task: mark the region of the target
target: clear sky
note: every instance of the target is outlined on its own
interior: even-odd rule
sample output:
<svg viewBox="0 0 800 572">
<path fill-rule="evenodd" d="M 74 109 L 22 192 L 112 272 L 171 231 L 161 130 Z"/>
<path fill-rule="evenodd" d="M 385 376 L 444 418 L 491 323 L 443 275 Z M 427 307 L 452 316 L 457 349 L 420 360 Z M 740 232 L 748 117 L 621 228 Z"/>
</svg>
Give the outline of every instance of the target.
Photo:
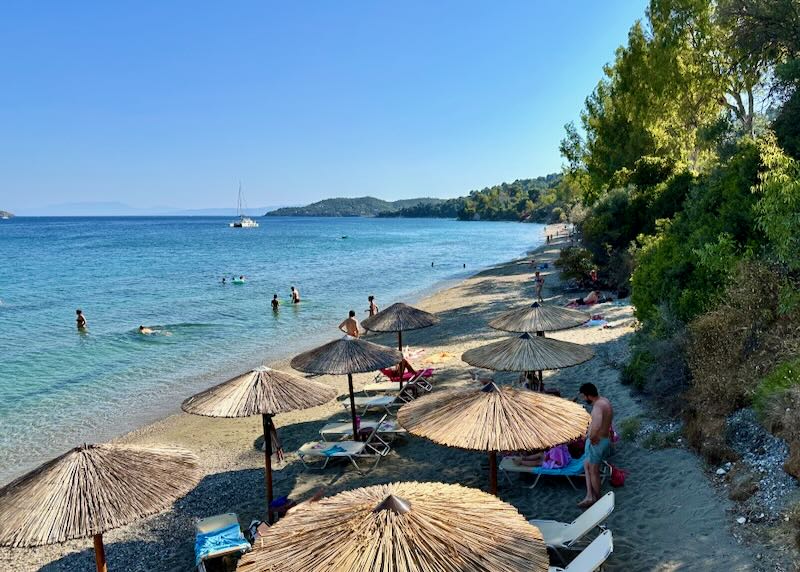
<svg viewBox="0 0 800 572">
<path fill-rule="evenodd" d="M 492 184 L 559 171 L 562 161 L 557 150 L 565 123 L 574 119 L 633 22 L 644 15 L 645 0 L 526 1 L 280 2 L 187 2 L 20 2 L 4 4 L 0 22 L 0 208 L 23 211 L 57 203 L 118 201 L 137 207 L 207 208 L 233 206 L 239 179 L 250 205 L 300 204 L 327 197 L 371 195 L 389 199 L 429 196 L 452 197 Z"/>
</svg>

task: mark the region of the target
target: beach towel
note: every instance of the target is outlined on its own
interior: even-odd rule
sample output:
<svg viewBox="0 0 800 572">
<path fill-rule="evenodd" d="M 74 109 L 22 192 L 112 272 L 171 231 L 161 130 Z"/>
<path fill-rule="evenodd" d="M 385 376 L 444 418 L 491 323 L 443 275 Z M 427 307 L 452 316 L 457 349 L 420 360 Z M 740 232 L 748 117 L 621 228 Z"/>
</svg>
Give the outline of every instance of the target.
<svg viewBox="0 0 800 572">
<path fill-rule="evenodd" d="M 544 456 L 544 460 L 541 466 L 544 469 L 559 469 L 568 465 L 572 459 L 567 446 L 565 445 L 559 445 L 547 451 Z"/>
<path fill-rule="evenodd" d="M 576 459 L 572 459 L 566 466 L 559 468 L 545 468 L 544 466 L 538 467 L 531 467 L 533 474 L 549 475 L 556 476 L 579 476 L 584 474 L 584 465 L 585 456 L 582 456 Z"/>
<path fill-rule="evenodd" d="M 402 376 L 397 376 L 394 368 L 383 368 L 379 371 L 392 381 L 401 382 L 409 381 L 419 374 L 418 373 L 404 372 Z M 425 379 L 429 378 L 433 375 L 434 369 L 432 368 L 427 368 L 422 370 L 421 377 Z"/>
<path fill-rule="evenodd" d="M 205 533 L 197 533 L 195 545 L 196 562 L 196 566 L 211 554 L 224 550 L 249 550 L 251 547 L 250 543 L 246 540 L 239 527 L 238 522 L 223 528 Z"/>
<path fill-rule="evenodd" d="M 322 451 L 322 454 L 326 456 L 330 456 L 345 451 L 345 449 L 338 445 L 335 445 L 331 447 Z"/>
<path fill-rule="evenodd" d="M 588 320 L 585 324 L 584 322 L 584 327 L 604 327 L 608 326 L 608 321 L 603 319 L 595 320 Z"/>
</svg>

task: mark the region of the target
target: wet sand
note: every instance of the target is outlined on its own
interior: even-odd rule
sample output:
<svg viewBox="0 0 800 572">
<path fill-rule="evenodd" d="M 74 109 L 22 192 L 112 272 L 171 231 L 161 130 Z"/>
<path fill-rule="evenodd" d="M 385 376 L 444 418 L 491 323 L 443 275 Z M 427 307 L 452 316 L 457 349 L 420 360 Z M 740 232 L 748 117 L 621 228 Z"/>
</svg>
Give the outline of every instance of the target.
<svg viewBox="0 0 800 572">
<path fill-rule="evenodd" d="M 720 497 L 710 485 L 700 459 L 683 448 L 650 451 L 634 443 L 622 441 L 612 462 L 630 471 L 625 487 L 616 489 L 616 509 L 607 522 L 614 535 L 615 550 L 606 567 L 610 571 L 759 570 L 753 550 L 736 542 L 730 531 L 729 502 Z M 179 413 L 124 436 L 118 441 L 139 444 L 175 444 L 198 453 L 205 476 L 196 488 L 169 511 L 105 534 L 109 569 L 129 572 L 193 570 L 193 522 L 198 518 L 229 511 L 237 512 L 243 525 L 264 515 L 263 454 L 253 446 L 261 431 L 260 417 L 237 420 L 203 418 Z M 456 483 L 487 489 L 486 455 L 445 448 L 413 436 L 396 442 L 392 453 L 373 470 L 363 476 L 344 463 L 330 466 L 324 471 L 306 471 L 293 451 L 305 442 L 318 438 L 318 428 L 331 419 L 346 419 L 345 410 L 336 403 L 275 417 L 287 455 L 275 474 L 275 492 L 301 501 L 323 486 L 329 494 L 356 487 L 399 480 L 432 480 Z M 487 322 L 501 312 L 533 300 L 532 267 L 525 261 L 514 261 L 484 271 L 420 301 L 417 306 L 440 315 L 440 325 L 404 334 L 404 342 L 426 351 L 417 363 L 425 366 L 426 358 L 447 352 L 444 362 L 436 364 L 435 387 L 470 385 L 469 369 L 459 358 L 463 351 L 509 335 L 488 328 Z M 582 382 L 593 381 L 615 406 L 617 427 L 624 418 L 648 415 L 644 406 L 619 381 L 619 366 L 625 362 L 633 323 L 631 306 L 607 303 L 591 308 L 591 314 L 602 313 L 613 327 L 606 329 L 581 327 L 548 335 L 555 338 L 592 345 L 598 356 L 581 366 L 545 374 L 545 383 L 571 399 Z M 527 488 L 530 482 L 513 475 L 508 482 L 501 474 L 499 497 L 515 505 L 526 517 L 572 521 L 580 512 L 575 503 L 584 495 L 562 480 L 542 480 L 533 491 Z M 91 571 L 95 564 L 90 539 L 34 549 L 0 549 L 0 570 Z M 552 266 L 561 245 L 558 241 L 535 252 L 537 263 L 549 262 L 544 290 L 546 303 L 562 303 L 578 294 L 561 295 L 557 273 Z M 334 385 L 343 397 L 346 393 L 346 378 L 320 375 L 317 380 Z M 395 335 L 377 335 L 369 340 L 394 345 Z M 371 381 L 373 375 L 355 375 L 356 389 Z M 497 374 L 496 381 L 511 382 L 516 374 Z M 278 362 L 272 366 L 289 370 L 288 362 Z"/>
</svg>

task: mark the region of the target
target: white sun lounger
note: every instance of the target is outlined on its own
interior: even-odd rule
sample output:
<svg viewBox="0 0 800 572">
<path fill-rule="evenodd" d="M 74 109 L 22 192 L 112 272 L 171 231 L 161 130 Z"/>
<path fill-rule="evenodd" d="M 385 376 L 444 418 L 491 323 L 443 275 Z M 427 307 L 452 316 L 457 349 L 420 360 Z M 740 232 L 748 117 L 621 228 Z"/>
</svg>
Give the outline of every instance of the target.
<svg viewBox="0 0 800 572">
<path fill-rule="evenodd" d="M 358 414 L 362 416 L 372 409 L 384 410 L 388 416 L 393 414 L 389 407 L 394 404 L 397 400 L 395 396 L 359 396 L 354 398 L 354 403 Z M 345 409 L 350 410 L 350 400 L 349 397 L 339 402 Z"/>
<path fill-rule="evenodd" d="M 377 428 L 378 434 L 399 435 L 404 435 L 408 432 L 398 424 L 395 419 L 386 420 L 386 415 L 380 420 L 371 420 L 361 419 L 360 425 L 360 429 L 372 429 Z M 350 419 L 341 421 L 329 423 L 322 427 L 319 432 L 323 440 L 327 442 L 329 438 L 345 438 L 352 437 L 352 422 Z"/>
<path fill-rule="evenodd" d="M 401 383 L 397 381 L 380 381 L 377 379 L 374 383 L 367 384 L 363 387 L 363 391 L 367 394 L 374 393 L 397 392 L 401 390 Z M 429 369 L 419 370 L 416 374 L 406 381 L 402 382 L 402 390 L 410 385 L 414 386 L 418 389 L 428 392 L 432 390 L 432 385 L 425 376 L 426 372 L 433 371 Z"/>
<path fill-rule="evenodd" d="M 335 442 L 315 441 L 304 444 L 298 451 L 298 455 L 305 468 L 316 468 L 323 469 L 327 466 L 331 459 L 344 458 L 349 460 L 359 473 L 363 472 L 355 459 L 362 458 L 367 458 L 376 460 L 370 470 L 376 466 L 382 457 L 387 456 L 391 450 L 389 444 L 380 438 L 377 431 L 373 430 L 366 441 L 347 440 Z M 321 467 L 312 467 L 312 463 L 322 461 Z"/>
<path fill-rule="evenodd" d="M 529 520 L 529 523 L 539 528 L 542 534 L 545 544 L 560 556 L 559 549 L 570 549 L 590 532 L 601 525 L 614 510 L 615 502 L 614 491 L 609 491 L 571 523 L 564 523 L 552 520 Z"/>
<path fill-rule="evenodd" d="M 206 561 L 251 550 L 251 545 L 244 537 L 241 531 L 237 515 L 233 513 L 225 513 L 201 519 L 196 524 L 196 537 L 195 548 L 196 564 L 198 572 L 206 572 Z"/>
<path fill-rule="evenodd" d="M 581 456 L 580 458 L 571 460 L 569 464 L 559 469 L 544 469 L 540 467 L 521 465 L 514 463 L 514 457 L 504 457 L 499 465 L 499 469 L 511 485 L 510 473 L 527 474 L 535 475 L 534 482 L 527 488 L 534 489 L 542 476 L 548 476 L 565 478 L 575 491 L 580 489 L 572 479 L 584 479 L 584 470 L 583 463 L 586 456 Z M 601 483 L 605 481 L 609 472 L 607 463 L 603 463 L 600 468 Z"/>
<path fill-rule="evenodd" d="M 564 568 L 549 566 L 549 572 L 593 572 L 601 568 L 608 558 L 613 552 L 613 539 L 611 530 L 606 530 L 597 537 L 574 559 Z"/>
</svg>

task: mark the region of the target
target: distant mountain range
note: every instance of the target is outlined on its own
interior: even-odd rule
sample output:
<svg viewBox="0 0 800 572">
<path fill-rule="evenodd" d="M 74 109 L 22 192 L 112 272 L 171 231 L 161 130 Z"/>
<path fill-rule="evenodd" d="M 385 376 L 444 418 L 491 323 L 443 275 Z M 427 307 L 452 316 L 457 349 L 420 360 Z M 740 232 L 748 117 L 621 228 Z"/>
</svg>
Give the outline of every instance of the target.
<svg viewBox="0 0 800 572">
<path fill-rule="evenodd" d="M 285 207 L 266 212 L 265 216 L 308 216 L 341 217 L 353 216 L 366 217 L 373 217 L 383 213 L 388 213 L 423 205 L 434 205 L 444 202 L 444 199 L 430 198 L 422 198 L 387 201 L 368 196 L 355 198 L 335 198 L 322 200 L 302 207 Z"/>
</svg>

